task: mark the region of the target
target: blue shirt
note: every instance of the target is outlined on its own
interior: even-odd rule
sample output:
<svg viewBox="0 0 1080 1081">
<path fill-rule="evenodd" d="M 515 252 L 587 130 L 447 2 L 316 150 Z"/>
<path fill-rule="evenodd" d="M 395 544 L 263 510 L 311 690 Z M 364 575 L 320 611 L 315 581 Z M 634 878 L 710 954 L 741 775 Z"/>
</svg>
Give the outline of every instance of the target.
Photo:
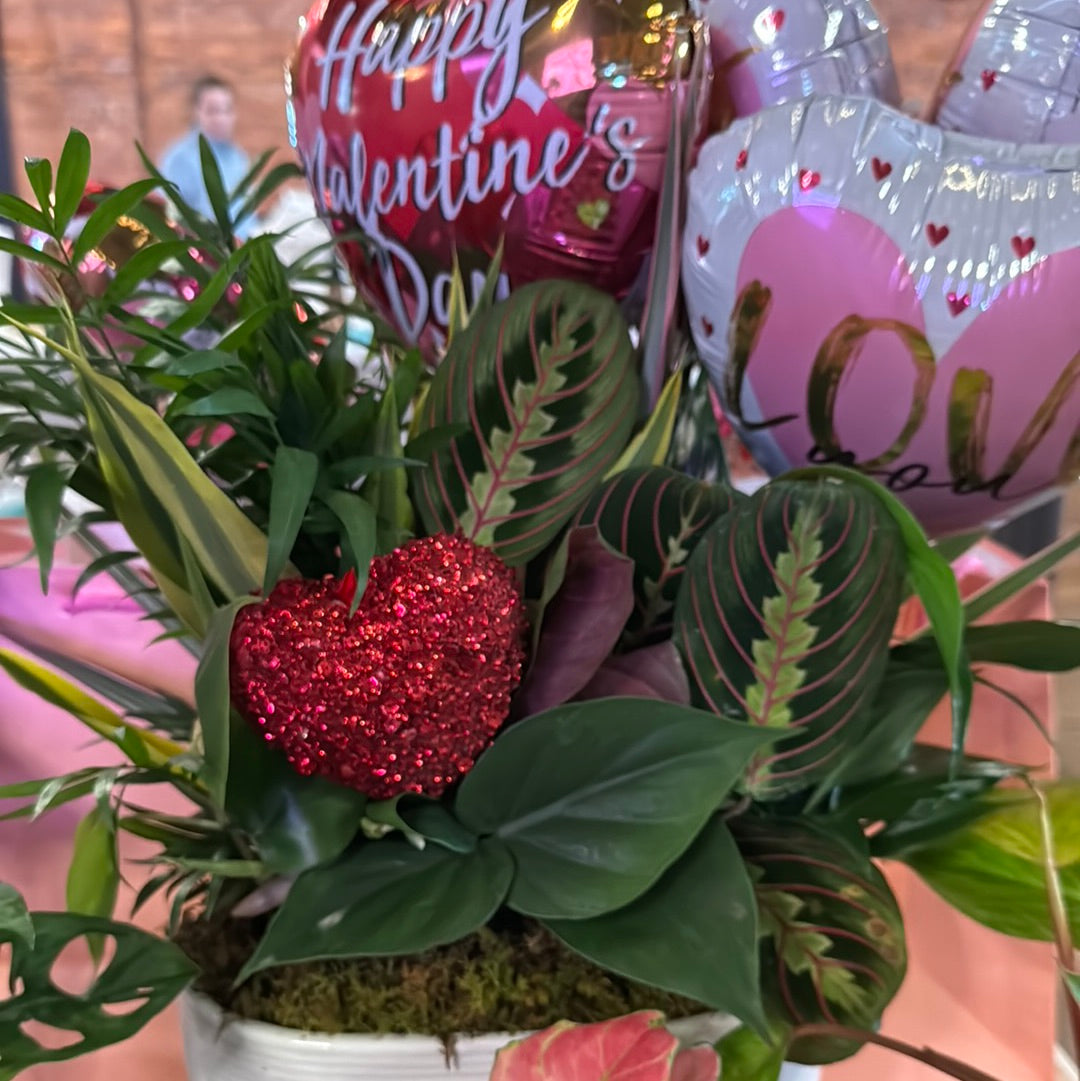
<svg viewBox="0 0 1080 1081">
<path fill-rule="evenodd" d="M 169 147 L 162 159 L 160 169 L 165 178 L 175 185 L 184 201 L 204 217 L 213 220 L 214 214 L 203 178 L 198 130 L 192 130 Z M 251 165 L 245 152 L 235 144 L 210 141 L 210 145 L 222 176 L 226 192 L 231 194 L 248 173 Z M 245 238 L 253 223 L 250 217 L 234 226 L 237 236 Z M 240 204 L 236 201 L 231 208 L 234 216 Z"/>
</svg>

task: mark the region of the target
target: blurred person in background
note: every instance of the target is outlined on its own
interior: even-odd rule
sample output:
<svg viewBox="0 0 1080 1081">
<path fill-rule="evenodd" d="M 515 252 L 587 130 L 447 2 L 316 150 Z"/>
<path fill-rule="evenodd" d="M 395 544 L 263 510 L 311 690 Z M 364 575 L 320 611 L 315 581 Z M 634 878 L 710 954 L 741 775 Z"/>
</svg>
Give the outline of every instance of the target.
<svg viewBox="0 0 1080 1081">
<path fill-rule="evenodd" d="M 248 173 L 251 164 L 244 150 L 234 142 L 236 123 L 235 93 L 231 84 L 216 76 L 208 75 L 199 79 L 192 88 L 193 128 L 167 149 L 161 161 L 160 170 L 165 177 L 176 186 L 183 200 L 205 217 L 213 219 L 214 215 L 203 176 L 199 139 L 204 135 L 212 150 L 223 180 L 226 192 L 232 193 Z M 235 224 L 235 233 L 241 239 L 246 239 L 255 223 L 250 219 Z"/>
</svg>

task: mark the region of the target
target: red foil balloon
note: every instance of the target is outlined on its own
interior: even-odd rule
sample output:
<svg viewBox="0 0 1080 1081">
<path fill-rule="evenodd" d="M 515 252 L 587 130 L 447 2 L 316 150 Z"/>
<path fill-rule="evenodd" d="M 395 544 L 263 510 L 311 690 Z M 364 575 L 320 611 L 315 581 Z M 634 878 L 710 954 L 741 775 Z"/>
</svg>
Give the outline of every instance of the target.
<svg viewBox="0 0 1080 1081">
<path fill-rule="evenodd" d="M 317 203 L 342 241 L 341 249 L 359 290 L 408 338 L 432 353 L 444 338 L 455 252 L 472 299 L 501 240 L 504 246 L 500 292 L 539 278 L 578 278 L 621 297 L 636 283 L 652 245 L 673 109 L 685 110 L 695 51 L 704 48 L 703 25 L 684 0 L 562 0 L 358 0 L 319 0 L 306 18 L 289 80 L 295 139 Z"/>
</svg>

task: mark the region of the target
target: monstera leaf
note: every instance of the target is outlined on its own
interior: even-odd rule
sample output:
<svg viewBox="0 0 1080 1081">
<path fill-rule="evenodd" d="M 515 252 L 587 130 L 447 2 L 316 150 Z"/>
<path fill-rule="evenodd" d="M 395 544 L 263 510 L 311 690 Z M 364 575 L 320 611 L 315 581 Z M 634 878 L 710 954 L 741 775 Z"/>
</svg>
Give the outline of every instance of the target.
<svg viewBox="0 0 1080 1081">
<path fill-rule="evenodd" d="M 578 525 L 595 525 L 608 545 L 633 560 L 635 606 L 623 636 L 626 645 L 634 647 L 670 637 L 675 601 L 688 559 L 706 528 L 744 499 L 726 484 L 707 484 L 665 467 L 631 468 L 616 475 L 594 492 L 576 520 Z"/>
<path fill-rule="evenodd" d="M 712 1048 L 695 1048 L 680 1052 L 678 1040 L 662 1027 L 663 1015 L 652 1011 L 641 1012 L 589 1025 L 578 1025 L 565 1021 L 507 1046 L 497 1056 L 490 1081 L 717 1081 L 720 1064 Z"/>
<path fill-rule="evenodd" d="M 696 703 L 724 716 L 776 731 L 777 741 L 759 753 L 744 779 L 743 790 L 758 799 L 772 799 L 811 785 L 829 773 L 862 736 L 887 662 L 889 640 L 901 600 L 905 569 L 904 549 L 897 526 L 871 492 L 832 482 L 776 482 L 711 526 L 691 557 L 677 603 L 674 638 L 685 659 Z"/>
<path fill-rule="evenodd" d="M 508 564 L 521 565 L 543 550 L 613 464 L 629 440 L 642 397 L 628 329 L 612 299 L 578 283 L 544 282 L 523 287 L 476 319 L 455 338 L 426 395 L 416 435 L 463 424 L 468 427 L 430 457 L 428 469 L 416 471 L 414 501 L 428 531 L 459 532 L 495 550 Z"/>
<path fill-rule="evenodd" d="M 12 950 L 10 978 L 13 995 L 0 1000 L 0 1081 L 6 1081 L 28 1067 L 66 1060 L 129 1038 L 164 1008 L 196 976 L 196 968 L 175 945 L 136 928 L 99 918 L 56 913 L 27 913 L 12 888 L 0 885 L 0 945 L 10 944 Z M 116 952 L 98 973 L 92 985 L 80 994 L 71 994 L 59 988 L 50 976 L 55 962 L 70 942 L 95 934 L 113 941 Z"/>
<path fill-rule="evenodd" d="M 825 1023 L 872 1030 L 902 982 L 906 967 L 906 950 L 902 918 L 889 886 L 867 857 L 835 835 L 825 833 L 805 820 L 740 818 L 733 824 L 736 841 L 755 881 L 762 938 L 761 972 L 765 1003 L 775 1022 L 792 1025 Z M 861 1045 L 833 1038 L 797 1039 L 787 1051 L 788 1059 L 808 1063 L 829 1063 L 853 1054 Z"/>
</svg>

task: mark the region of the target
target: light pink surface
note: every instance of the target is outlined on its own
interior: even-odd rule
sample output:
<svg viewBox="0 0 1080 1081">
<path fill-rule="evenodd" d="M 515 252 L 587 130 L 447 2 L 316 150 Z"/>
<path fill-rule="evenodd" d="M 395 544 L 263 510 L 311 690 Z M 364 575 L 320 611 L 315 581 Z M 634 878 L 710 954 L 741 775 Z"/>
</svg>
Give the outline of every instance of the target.
<svg viewBox="0 0 1080 1081">
<path fill-rule="evenodd" d="M 885 1018 L 884 1033 L 967 1060 L 1004 1081 L 1048 1081 L 1052 1076 L 1054 968 L 1048 947 L 1015 942 L 988 931 L 954 913 L 902 868 L 887 868 L 906 915 L 911 958 L 908 980 Z M 0 683 L 0 784 L 115 760 L 105 751 L 89 744 L 77 723 L 5 681 Z M 124 671 L 166 672 L 180 684 L 190 680 L 192 662 L 174 643 L 146 646 L 155 631 L 118 606 L 105 588 L 96 607 L 72 616 L 59 593 L 43 605 L 33 622 L 42 626 L 53 620 L 76 640 L 88 636 L 119 658 Z M 35 909 L 61 908 L 72 833 L 82 808 L 69 807 L 32 825 L 0 822 L 0 878 L 17 884 Z M 175 1011 L 168 1012 L 132 1041 L 81 1060 L 27 1071 L 25 1081 L 184 1081 Z M 981 691 L 977 692 L 970 745 L 972 752 L 1036 764 L 1047 761 L 1046 749 L 1030 724 L 1016 709 Z M 931 1081 L 940 1074 L 872 1047 L 847 1063 L 827 1069 L 824 1081 Z M 1002 670 L 994 678 L 1025 699 L 1040 716 L 1050 716 L 1049 680 Z M 1025 592 L 1000 613 L 1000 618 L 1039 618 L 1048 615 L 1047 591 L 1041 584 Z M 25 537 L 17 526 L 0 523 L 0 565 L 26 550 Z M 928 737 L 947 742 L 948 714 L 941 708 L 928 726 Z M 156 930 L 164 923 L 161 907 L 145 910 L 140 922 Z M 964 591 L 975 589 L 987 576 L 969 562 Z M 992 549 L 982 562 L 1002 567 L 1001 550 Z M 0 572 L 0 608 L 12 580 Z M 133 891 L 126 887 L 118 911 L 127 912 Z"/>
</svg>

